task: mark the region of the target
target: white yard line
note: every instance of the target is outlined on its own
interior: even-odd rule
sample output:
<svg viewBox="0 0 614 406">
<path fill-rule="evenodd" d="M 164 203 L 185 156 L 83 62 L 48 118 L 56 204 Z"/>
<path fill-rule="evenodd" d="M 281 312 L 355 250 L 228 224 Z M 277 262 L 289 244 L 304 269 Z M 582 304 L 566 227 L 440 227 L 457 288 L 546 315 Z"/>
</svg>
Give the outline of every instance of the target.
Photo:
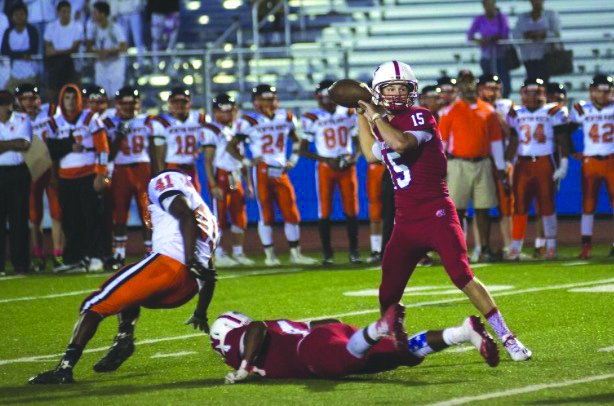
<svg viewBox="0 0 614 406">
<path fill-rule="evenodd" d="M 560 265 L 568 267 L 571 266 L 576 266 L 587 265 L 591 263 L 587 261 L 574 261 L 572 262 L 565 262 Z"/>
<path fill-rule="evenodd" d="M 189 351 L 187 352 L 167 353 L 166 354 L 158 353 L 154 354 L 149 358 L 158 358 L 177 357 L 189 355 L 196 354 L 198 353 L 193 351 Z"/>
<path fill-rule="evenodd" d="M 603 375 L 591 376 L 573 380 L 544 384 L 530 385 L 525 387 L 490 393 L 474 396 L 456 398 L 445 401 L 434 403 L 427 406 L 451 406 L 460 405 L 477 401 L 513 396 L 533 392 L 540 391 L 545 389 L 556 388 L 580 384 L 583 384 L 595 381 L 605 380 L 614 378 L 614 374 L 607 374 Z"/>
<path fill-rule="evenodd" d="M 26 278 L 26 275 L 16 275 L 12 276 L 8 276 L 0 277 L 0 281 L 4 281 L 18 279 Z"/>
<path fill-rule="evenodd" d="M 614 346 L 610 346 L 612 347 L 607 347 L 596 350 L 599 352 L 613 352 L 614 350 Z"/>
<path fill-rule="evenodd" d="M 614 281 L 614 277 L 609 279 L 573 284 L 568 284 L 551 286 L 540 288 L 535 288 L 499 293 L 495 296 L 530 293 L 547 290 L 558 289 L 564 289 L 572 287 L 583 286 L 610 282 Z M 33 356 L 4 360 L 0 360 L 0 365 L 17 363 L 38 362 L 44 359 L 52 359 L 58 357 L 64 354 L 54 354 L 50 355 Z M 306 321 L 318 319 L 351 317 L 352 316 L 369 314 L 379 312 L 379 309 L 364 310 L 324 316 L 310 317 L 301 321 Z M 171 337 L 165 337 L 154 339 L 136 341 L 135 345 L 150 344 L 166 341 L 186 339 L 196 337 L 200 337 L 204 334 L 193 334 Z M 466 297 L 458 298 L 444 299 L 435 301 L 419 302 L 404 305 L 406 308 L 426 306 L 430 305 L 451 303 L 456 302 L 467 301 Z M 93 349 L 85 349 L 85 353 L 105 351 L 109 347 L 100 347 Z"/>
<path fill-rule="evenodd" d="M 54 294 L 39 296 L 17 297 L 19 298 L 4 299 L 0 300 L 0 304 L 3 303 L 9 303 L 23 301 L 27 301 L 43 299 L 63 297 L 81 295 L 87 293 L 93 292 L 92 288 L 87 290 L 69 292 Z"/>
</svg>

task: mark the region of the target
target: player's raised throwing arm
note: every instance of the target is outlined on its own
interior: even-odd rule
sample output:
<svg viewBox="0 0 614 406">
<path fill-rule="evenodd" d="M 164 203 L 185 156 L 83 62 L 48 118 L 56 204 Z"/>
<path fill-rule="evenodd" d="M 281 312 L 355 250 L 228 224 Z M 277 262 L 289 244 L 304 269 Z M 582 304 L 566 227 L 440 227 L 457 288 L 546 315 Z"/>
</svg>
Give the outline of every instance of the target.
<svg viewBox="0 0 614 406">
<path fill-rule="evenodd" d="M 410 149 L 417 147 L 419 143 L 417 137 L 411 133 L 401 131 L 395 128 L 386 120 L 382 116 L 377 107 L 370 103 L 359 101 L 360 106 L 365 110 L 364 116 L 373 126 L 377 128 L 383 139 L 394 151 L 400 154 Z"/>
<path fill-rule="evenodd" d="M 361 148 L 365 156 L 366 160 L 370 163 L 379 162 L 381 159 L 381 154 L 379 151 L 379 146 L 376 146 L 379 156 L 374 155 L 373 149 L 375 144 L 375 139 L 370 125 L 368 120 L 364 114 L 358 114 L 358 121 L 359 127 L 358 134 Z"/>
</svg>

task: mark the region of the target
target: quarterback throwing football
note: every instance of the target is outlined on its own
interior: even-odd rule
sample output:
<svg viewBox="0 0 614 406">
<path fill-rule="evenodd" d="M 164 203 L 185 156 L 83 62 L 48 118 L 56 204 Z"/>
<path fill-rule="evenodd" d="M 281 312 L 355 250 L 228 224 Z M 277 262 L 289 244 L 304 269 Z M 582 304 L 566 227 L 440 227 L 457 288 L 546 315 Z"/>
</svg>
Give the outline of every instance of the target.
<svg viewBox="0 0 614 406">
<path fill-rule="evenodd" d="M 429 251 L 436 251 L 440 256 L 444 267 L 453 283 L 466 294 L 474 305 L 486 318 L 514 361 L 528 360 L 532 354 L 510 331 L 487 289 L 474 275 L 469 267 L 466 244 L 453 201 L 449 197 L 445 179 L 447 163 L 436 121 L 431 112 L 425 108 L 413 106 L 418 93 L 418 83 L 410 66 L 397 61 L 390 61 L 381 65 L 374 71 L 372 83 L 373 103 L 358 102 L 364 112 L 359 115 L 359 133 L 362 150 L 368 162 L 383 161 L 391 175 L 395 190 L 396 215 L 392 236 L 386 247 L 382 262 L 382 277 L 379 289 L 380 308 L 382 312 L 400 301 L 407 283 L 419 260 Z"/>
</svg>

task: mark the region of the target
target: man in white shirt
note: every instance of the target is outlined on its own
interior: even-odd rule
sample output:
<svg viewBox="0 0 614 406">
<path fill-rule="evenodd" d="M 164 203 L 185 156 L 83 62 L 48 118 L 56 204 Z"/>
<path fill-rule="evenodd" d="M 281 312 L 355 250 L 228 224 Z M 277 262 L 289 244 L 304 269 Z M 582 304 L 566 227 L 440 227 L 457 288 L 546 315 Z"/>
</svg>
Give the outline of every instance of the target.
<svg viewBox="0 0 614 406">
<path fill-rule="evenodd" d="M 11 62 L 11 76 L 7 88 L 12 89 L 16 88 L 19 84 L 36 82 L 36 76 L 38 72 L 38 67 L 36 62 L 32 61 L 32 56 L 38 54 L 39 38 L 39 33 L 33 25 L 28 23 L 28 11 L 26 7 L 23 3 L 17 3 L 11 8 L 10 17 L 12 24 L 5 32 L 2 39 L 1 51 L 2 55 L 10 56 Z"/>
<path fill-rule="evenodd" d="M 108 94 L 114 95 L 117 90 L 124 86 L 125 76 L 125 60 L 121 57 L 127 50 L 127 44 L 125 34 L 119 25 L 110 21 L 110 7 L 108 3 L 100 1 L 93 4 L 92 17 L 86 28 L 86 43 L 88 52 L 94 52 L 97 54 L 95 68 L 95 82 L 104 88 Z"/>
<path fill-rule="evenodd" d="M 31 178 L 30 173 L 24 161 L 23 152 L 29 150 L 31 139 L 31 133 L 30 120 L 25 113 L 12 112 L 13 95 L 9 92 L 3 89 L 0 93 L 0 225 L 0 275 L 4 275 L 5 256 L 6 250 L 5 246 L 7 233 L 6 226 L 8 221 L 8 233 L 10 245 L 10 255 L 15 273 L 22 274 L 27 273 L 30 263 L 29 220 L 29 199 Z"/>
<path fill-rule="evenodd" d="M 57 5 L 57 9 L 58 19 L 51 23 L 46 27 L 44 35 L 45 53 L 45 69 L 47 73 L 49 96 L 51 100 L 56 100 L 59 89 L 68 83 L 73 83 L 77 81 L 74 63 L 71 56 L 72 53 L 78 52 L 80 44 L 83 38 L 83 31 L 81 25 L 71 20 L 71 4 L 66 0 L 62 0 Z"/>
<path fill-rule="evenodd" d="M 140 67 L 143 63 L 143 53 L 144 49 L 142 25 L 143 27 L 142 15 L 144 7 L 144 0 L 108 0 L 112 10 L 113 20 L 121 26 L 125 33 L 127 39 L 131 34 L 132 40 L 138 52 L 138 61 Z"/>
</svg>

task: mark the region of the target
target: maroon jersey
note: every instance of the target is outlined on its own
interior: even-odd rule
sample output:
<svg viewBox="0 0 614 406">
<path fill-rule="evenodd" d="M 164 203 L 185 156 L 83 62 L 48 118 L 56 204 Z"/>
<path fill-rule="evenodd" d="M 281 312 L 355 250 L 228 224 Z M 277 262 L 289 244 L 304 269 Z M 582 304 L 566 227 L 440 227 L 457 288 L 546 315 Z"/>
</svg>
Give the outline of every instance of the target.
<svg viewBox="0 0 614 406">
<path fill-rule="evenodd" d="M 312 375 L 298 356 L 298 344 L 310 331 L 307 323 L 284 320 L 265 321 L 268 334 L 261 351 L 255 363 L 256 367 L 265 371 L 267 378 L 306 378 Z M 243 337 L 249 324 L 229 331 L 224 340 L 224 351 L 223 355 L 226 364 L 233 368 L 238 369 L 243 358 Z"/>
<path fill-rule="evenodd" d="M 428 109 L 421 107 L 412 107 L 396 116 L 389 123 L 395 128 L 403 132 L 416 131 L 422 131 L 434 134 L 430 140 L 421 144 L 416 148 L 411 149 L 401 154 L 397 153 L 384 142 L 377 128 L 374 128 L 376 139 L 380 144 L 383 160 L 391 174 L 395 190 L 396 208 L 413 207 L 425 199 L 442 198 L 448 196 L 448 190 L 445 180 L 447 173 L 447 160 L 444 154 L 441 138 L 436 121 L 432 114 Z"/>
</svg>

